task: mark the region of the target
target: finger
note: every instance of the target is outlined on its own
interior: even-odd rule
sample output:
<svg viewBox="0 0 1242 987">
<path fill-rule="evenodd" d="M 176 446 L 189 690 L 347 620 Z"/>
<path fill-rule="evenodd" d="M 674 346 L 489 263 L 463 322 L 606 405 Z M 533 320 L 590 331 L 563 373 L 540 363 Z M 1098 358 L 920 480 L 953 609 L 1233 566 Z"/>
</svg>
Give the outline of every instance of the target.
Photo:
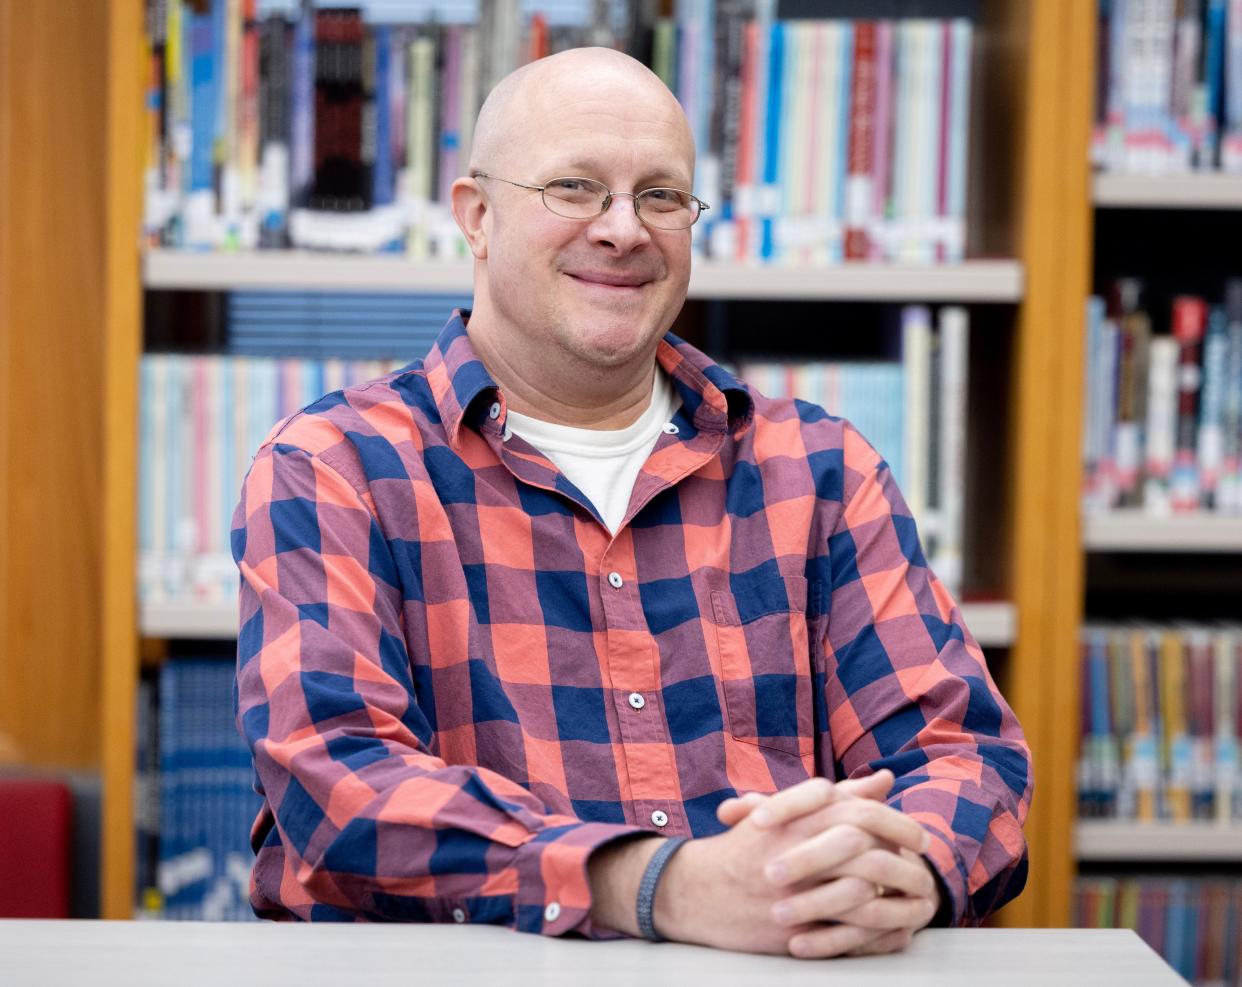
<svg viewBox="0 0 1242 987">
<path fill-rule="evenodd" d="M 878 938 L 852 951 L 848 954 L 852 956 L 875 955 L 899 951 L 905 949 L 911 942 L 913 938 L 913 932 L 908 929 L 896 929 L 882 935 Z"/>
<path fill-rule="evenodd" d="M 788 944 L 791 955 L 801 958 L 823 958 L 845 954 L 864 947 L 887 934 L 882 931 L 846 925 L 832 925 L 802 931 L 791 937 Z"/>
<path fill-rule="evenodd" d="M 792 926 L 840 919 L 841 915 L 853 912 L 877 897 L 877 886 L 873 883 L 857 877 L 845 877 L 818 884 L 811 889 L 778 901 L 772 906 L 772 919 L 782 926 Z"/>
<path fill-rule="evenodd" d="M 877 878 L 870 878 L 865 874 L 845 871 L 845 867 L 852 861 L 869 852 L 876 851 L 878 844 L 872 835 L 850 824 L 843 824 L 819 832 L 780 854 L 765 866 L 764 872 L 769 881 L 778 886 L 792 885 L 802 881 L 823 879 L 829 876 L 858 876 L 876 883 L 888 883 Z M 890 857 L 903 863 L 895 854 L 889 853 Z"/>
<path fill-rule="evenodd" d="M 773 828 L 817 810 L 828 804 L 834 797 L 834 783 L 825 778 L 818 777 L 809 779 L 773 795 L 750 815 L 751 821 L 760 829 Z"/>
<path fill-rule="evenodd" d="M 930 843 L 930 836 L 921 824 L 901 811 L 881 802 L 856 798 L 837 801 L 821 812 L 821 819 L 828 825 L 851 824 L 890 844 L 918 854 L 925 853 Z"/>
<path fill-rule="evenodd" d="M 935 881 L 928 866 L 921 858 L 909 859 L 884 849 L 868 849 L 826 872 L 823 878 L 851 876 L 859 877 L 897 892 L 914 897 L 934 899 L 936 891 Z"/>
<path fill-rule="evenodd" d="M 733 826 L 745 818 L 768 797 L 756 792 L 748 792 L 741 796 L 727 799 L 721 802 L 717 808 L 717 819 L 726 826 Z"/>
<path fill-rule="evenodd" d="M 861 798 L 872 799 L 884 799 L 891 789 L 894 779 L 893 773 L 886 768 L 872 774 L 859 778 L 853 778 L 835 782 L 839 794 L 847 794 Z"/>
<path fill-rule="evenodd" d="M 936 905 L 931 898 L 899 896 L 895 897 L 873 897 L 857 907 L 836 916 L 839 921 L 866 928 L 879 929 L 920 929 L 927 925 L 935 915 Z"/>
</svg>

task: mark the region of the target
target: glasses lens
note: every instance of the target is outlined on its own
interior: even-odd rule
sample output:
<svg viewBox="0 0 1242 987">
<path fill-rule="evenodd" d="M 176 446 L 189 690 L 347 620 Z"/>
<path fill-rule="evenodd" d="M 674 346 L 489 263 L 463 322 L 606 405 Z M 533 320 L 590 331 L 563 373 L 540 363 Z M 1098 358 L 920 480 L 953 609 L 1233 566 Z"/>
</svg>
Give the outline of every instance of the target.
<svg viewBox="0 0 1242 987">
<path fill-rule="evenodd" d="M 642 220 L 652 226 L 663 229 L 682 229 L 692 226 L 697 220 L 699 213 L 699 201 L 688 193 L 679 190 L 666 188 L 654 188 L 645 190 L 637 196 L 637 204 Z"/>
<path fill-rule="evenodd" d="M 561 216 L 580 219 L 591 218 L 601 212 L 604 200 L 608 193 L 606 187 L 590 179 L 574 178 L 553 179 L 545 185 L 543 199 L 548 209 Z"/>
</svg>

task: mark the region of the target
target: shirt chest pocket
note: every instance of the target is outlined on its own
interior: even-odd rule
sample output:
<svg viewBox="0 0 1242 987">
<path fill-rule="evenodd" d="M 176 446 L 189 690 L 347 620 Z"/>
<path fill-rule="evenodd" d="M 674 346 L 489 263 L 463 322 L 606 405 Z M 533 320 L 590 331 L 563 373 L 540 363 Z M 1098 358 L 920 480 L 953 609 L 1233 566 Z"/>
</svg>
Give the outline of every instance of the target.
<svg viewBox="0 0 1242 987">
<path fill-rule="evenodd" d="M 719 590 L 711 593 L 718 664 L 727 730 L 737 740 L 801 757 L 813 753 L 814 729 L 811 666 L 806 615 L 807 581 L 800 577 L 775 578 L 757 584 L 742 596 Z"/>
</svg>

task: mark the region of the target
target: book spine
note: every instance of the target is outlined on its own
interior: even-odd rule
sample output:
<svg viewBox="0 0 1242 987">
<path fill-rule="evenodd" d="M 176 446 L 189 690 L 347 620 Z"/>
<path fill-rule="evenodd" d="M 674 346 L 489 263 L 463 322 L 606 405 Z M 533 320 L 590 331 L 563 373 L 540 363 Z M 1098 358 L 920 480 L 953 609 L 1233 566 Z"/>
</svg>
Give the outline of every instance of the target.
<svg viewBox="0 0 1242 987">
<path fill-rule="evenodd" d="M 1105 309 L 1103 299 L 1098 296 L 1090 296 L 1087 301 L 1083 384 L 1084 406 L 1083 455 L 1084 476 L 1083 505 L 1086 510 L 1093 510 L 1097 506 L 1096 501 L 1099 465 L 1102 458 L 1102 446 L 1099 435 L 1099 388 L 1100 340 Z"/>
<path fill-rule="evenodd" d="M 1221 148 L 1221 167 L 1223 171 L 1237 174 L 1242 173 L 1242 0 L 1229 0 L 1226 24 L 1227 29 L 1225 48 L 1224 81 L 1225 95 L 1224 99 L 1225 119 L 1223 138 Z"/>
<path fill-rule="evenodd" d="M 1224 454 L 1224 412 L 1228 347 L 1228 320 L 1223 306 L 1213 306 L 1210 311 L 1203 349 L 1203 364 L 1200 417 L 1196 443 L 1199 480 L 1199 505 L 1205 509 L 1214 510 L 1218 508 L 1218 489 Z"/>
<path fill-rule="evenodd" d="M 1171 501 L 1174 510 L 1187 511 L 1196 509 L 1199 504 L 1199 479 L 1196 467 L 1196 444 L 1202 375 L 1200 356 L 1206 323 L 1207 307 L 1201 298 L 1180 295 L 1173 301 L 1173 322 L 1174 336 L 1179 345 L 1178 376 L 1178 413 L 1177 436 L 1171 484 Z"/>
<path fill-rule="evenodd" d="M 373 82 L 374 98 L 367 103 L 365 108 L 370 114 L 373 122 L 371 126 L 363 129 L 374 134 L 373 159 L 373 205 L 377 207 L 391 204 L 395 198 L 395 184 L 391 117 L 392 109 L 390 72 L 392 51 L 391 41 L 392 29 L 385 25 L 375 25 L 372 30 L 370 43 L 373 54 L 374 77 Z"/>
<path fill-rule="evenodd" d="M 1104 170 L 1108 169 L 1109 113 L 1112 71 L 1110 32 L 1113 19 L 1110 0 L 1097 0 L 1094 106 L 1090 158 L 1093 169 Z"/>
<path fill-rule="evenodd" d="M 944 261 L 957 264 L 966 257 L 966 197 L 970 124 L 971 83 L 973 53 L 973 27 L 969 20 L 957 19 L 952 22 L 952 67 L 951 98 L 948 109 L 948 119 L 945 125 L 949 136 L 946 202 L 943 219 L 945 244 Z"/>
<path fill-rule="evenodd" d="M 425 260 L 429 253 L 426 219 L 432 194 L 432 172 L 431 161 L 434 136 L 432 131 L 433 119 L 431 102 L 435 61 L 435 42 L 429 35 L 421 34 L 412 43 L 409 56 L 410 74 L 409 97 L 407 101 L 408 120 L 407 131 L 409 142 L 408 158 L 410 202 L 409 206 L 410 226 L 408 250 L 412 260 Z"/>
<path fill-rule="evenodd" d="M 1174 147 L 1174 168 L 1178 171 L 1186 171 L 1192 166 L 1195 137 L 1195 98 L 1196 78 L 1200 62 L 1201 16 L 1199 0 L 1180 0 L 1175 27 L 1171 106 L 1172 140 Z"/>
<path fill-rule="evenodd" d="M 888 223 L 891 192 L 893 123 L 894 117 L 894 27 L 892 21 L 883 20 L 876 23 L 875 42 L 875 97 L 874 148 L 872 154 L 874 177 L 872 185 L 873 199 L 870 208 L 872 220 L 869 232 L 869 260 L 881 261 L 889 257 L 888 238 Z"/>
<path fill-rule="evenodd" d="M 1231 278 L 1226 282 L 1225 311 L 1228 323 L 1223 426 L 1224 440 L 1222 471 L 1218 498 L 1221 511 L 1230 514 L 1242 513 L 1242 278 Z"/>
<path fill-rule="evenodd" d="M 877 89 L 876 68 L 876 41 L 877 25 L 873 22 L 861 21 L 854 26 L 854 54 L 852 71 L 848 145 L 848 172 L 846 180 L 846 195 L 844 256 L 846 260 L 867 260 L 871 253 L 869 234 L 874 196 L 873 191 Z"/>
<path fill-rule="evenodd" d="M 1203 137 L 1197 165 L 1201 170 L 1211 170 L 1217 167 L 1219 160 L 1221 107 L 1223 101 L 1225 52 L 1226 48 L 1226 0 L 1207 0 L 1207 10 L 1205 54 L 1203 73 L 1204 80 Z"/>
<path fill-rule="evenodd" d="M 738 135 L 738 159 L 735 180 L 734 201 L 730 204 L 736 227 L 734 260 L 744 261 L 753 256 L 753 224 L 757 152 L 756 122 L 759 114 L 760 41 L 758 24 L 753 19 L 744 25 L 741 70 L 740 111 Z"/>
<path fill-rule="evenodd" d="M 919 527 L 923 527 L 927 512 L 928 462 L 930 439 L 928 424 L 930 346 L 931 328 L 929 310 L 922 306 L 906 306 L 902 311 L 902 360 L 905 372 L 904 445 L 907 452 L 905 463 L 906 475 L 902 489 L 912 516 Z"/>
<path fill-rule="evenodd" d="M 1148 374 L 1148 356 L 1151 333 L 1149 319 L 1145 312 L 1133 308 L 1120 316 L 1120 333 L 1121 347 L 1118 377 L 1117 416 L 1115 427 L 1113 464 L 1118 502 L 1121 507 L 1135 507 L 1141 505 L 1140 469 L 1142 465 L 1142 429 L 1145 421 Z"/>
<path fill-rule="evenodd" d="M 1179 345 L 1172 337 L 1159 336 L 1152 339 L 1149 351 L 1147 420 L 1145 430 L 1143 508 L 1150 513 L 1163 516 L 1171 511 L 1170 477 L 1175 452 L 1178 411 L 1177 377 L 1178 373 Z"/>
<path fill-rule="evenodd" d="M 778 249 L 775 236 L 780 199 L 779 181 L 782 144 L 781 122 L 785 98 L 783 91 L 785 34 L 786 24 L 777 20 L 771 24 L 768 48 L 768 67 L 766 93 L 763 185 L 760 189 L 758 211 L 761 218 L 761 237 L 760 258 L 765 261 L 772 261 L 777 255 Z"/>
<path fill-rule="evenodd" d="M 944 379 L 941 397 L 943 408 L 939 441 L 941 452 L 940 480 L 942 491 L 939 500 L 942 517 L 943 540 L 937 572 L 952 593 L 959 592 L 962 583 L 966 448 L 968 413 L 969 324 L 967 309 L 957 306 L 945 306 L 939 312 L 939 331 L 941 342 L 941 367 Z"/>
</svg>

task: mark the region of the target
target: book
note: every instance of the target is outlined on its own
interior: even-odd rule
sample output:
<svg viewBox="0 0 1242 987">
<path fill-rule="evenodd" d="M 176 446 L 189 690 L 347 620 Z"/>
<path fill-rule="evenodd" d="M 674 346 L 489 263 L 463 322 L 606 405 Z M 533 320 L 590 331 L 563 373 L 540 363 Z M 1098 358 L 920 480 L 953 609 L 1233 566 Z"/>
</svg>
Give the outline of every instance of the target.
<svg viewBox="0 0 1242 987">
<path fill-rule="evenodd" d="M 713 207 L 691 233 L 695 254 L 720 259 L 821 266 L 845 261 L 954 262 L 964 257 L 973 24 L 967 19 L 914 20 L 780 19 L 774 0 L 687 0 L 673 5 L 672 17 L 655 18 L 651 3 L 614 18 L 606 5 L 584 3 L 542 12 L 510 0 L 483 5 L 474 24 L 466 8 L 369 8 L 262 3 L 251 0 L 167 0 L 167 16 L 148 17 L 144 239 L 148 244 L 204 250 L 285 249 L 403 252 L 417 261 L 467 257 L 466 244 L 451 217 L 449 191 L 469 160 L 473 124 L 484 96 L 502 76 L 532 58 L 597 40 L 649 59 L 683 104 L 698 148 L 695 190 Z"/>
</svg>

